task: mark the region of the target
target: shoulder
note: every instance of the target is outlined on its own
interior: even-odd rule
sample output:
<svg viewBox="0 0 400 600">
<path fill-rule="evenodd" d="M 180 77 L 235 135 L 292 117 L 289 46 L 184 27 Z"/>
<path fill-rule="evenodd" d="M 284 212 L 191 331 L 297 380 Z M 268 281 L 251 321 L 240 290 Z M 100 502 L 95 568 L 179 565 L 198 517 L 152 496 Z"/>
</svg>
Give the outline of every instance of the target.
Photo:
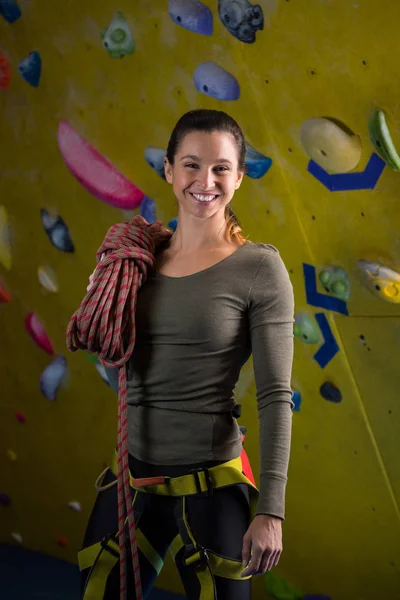
<svg viewBox="0 0 400 600">
<path fill-rule="evenodd" d="M 262 296 L 264 298 L 271 295 L 281 296 L 283 294 L 288 294 L 292 297 L 293 289 L 288 270 L 284 262 L 278 249 L 274 246 L 270 244 L 258 243 L 250 243 L 248 252 L 249 258 L 255 267 L 253 279 L 250 290 L 249 299 Z"/>
</svg>

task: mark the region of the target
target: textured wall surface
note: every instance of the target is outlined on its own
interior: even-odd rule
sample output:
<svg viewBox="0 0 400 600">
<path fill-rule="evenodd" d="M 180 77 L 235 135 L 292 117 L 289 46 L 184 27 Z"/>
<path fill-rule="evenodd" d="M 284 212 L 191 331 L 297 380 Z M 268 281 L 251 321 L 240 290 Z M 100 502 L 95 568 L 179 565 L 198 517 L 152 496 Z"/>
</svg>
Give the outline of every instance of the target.
<svg viewBox="0 0 400 600">
<path fill-rule="evenodd" d="M 110 457 L 116 438 L 116 397 L 101 377 L 101 368 L 83 352 L 67 354 L 64 334 L 69 317 L 82 300 L 99 244 L 109 226 L 139 212 L 167 223 L 176 216 L 175 200 L 157 168 L 172 128 L 183 111 L 198 107 L 220 108 L 232 114 L 242 126 L 247 140 L 249 174 L 232 204 L 250 240 L 276 244 L 290 272 L 296 295 L 295 357 L 293 379 L 296 405 L 285 528 L 285 550 L 274 576 L 254 579 L 254 598 L 297 598 L 307 594 L 322 594 L 335 600 L 400 599 L 400 464 L 398 448 L 400 425 L 398 353 L 400 344 L 399 158 L 394 147 L 399 144 L 400 105 L 398 28 L 400 5 L 390 0 L 262 0 L 258 8 L 243 1 L 208 1 L 143 0 L 46 2 L 38 0 L 1 0 L 0 5 L 0 283 L 1 454 L 0 540 L 74 561 L 95 494 L 93 482 Z M 243 370 L 235 395 L 245 408 L 240 422 L 248 427 L 246 446 L 256 475 L 258 470 L 258 429 L 251 360 Z M 169 591 L 182 591 L 169 560 L 157 583 Z M 284 595 L 284 582 L 293 587 Z"/>
</svg>

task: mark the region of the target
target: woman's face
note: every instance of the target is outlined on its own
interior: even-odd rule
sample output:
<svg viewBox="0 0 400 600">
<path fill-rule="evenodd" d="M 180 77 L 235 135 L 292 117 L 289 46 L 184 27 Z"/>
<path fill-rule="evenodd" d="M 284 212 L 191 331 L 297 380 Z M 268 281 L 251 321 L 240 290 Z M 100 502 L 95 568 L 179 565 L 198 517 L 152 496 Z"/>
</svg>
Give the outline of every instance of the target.
<svg viewBox="0 0 400 600">
<path fill-rule="evenodd" d="M 240 185 L 244 174 L 238 167 L 238 154 L 233 136 L 228 133 L 215 131 L 211 133 L 205 132 L 191 132 L 184 137 L 175 157 L 173 166 L 165 157 L 165 171 L 166 179 L 172 186 L 181 211 L 202 218 L 208 218 L 220 211 L 224 212 L 227 205 Z"/>
</svg>

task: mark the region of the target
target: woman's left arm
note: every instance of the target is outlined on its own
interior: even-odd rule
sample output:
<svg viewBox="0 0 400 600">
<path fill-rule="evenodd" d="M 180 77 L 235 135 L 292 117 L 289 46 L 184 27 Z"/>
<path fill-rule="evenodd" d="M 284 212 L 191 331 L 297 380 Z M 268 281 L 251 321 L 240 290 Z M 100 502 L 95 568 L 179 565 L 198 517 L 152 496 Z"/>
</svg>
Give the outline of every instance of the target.
<svg viewBox="0 0 400 600">
<path fill-rule="evenodd" d="M 293 345 L 294 301 L 293 288 L 286 268 L 277 250 L 270 246 L 261 264 L 250 291 L 248 306 L 250 331 L 259 418 L 260 460 L 260 493 L 255 517 L 244 537 L 242 557 L 245 568 L 243 576 L 265 573 L 278 563 L 282 550 L 282 522 L 284 518 L 285 494 L 290 451 L 292 415 L 292 401 L 291 378 L 293 355 Z"/>
</svg>

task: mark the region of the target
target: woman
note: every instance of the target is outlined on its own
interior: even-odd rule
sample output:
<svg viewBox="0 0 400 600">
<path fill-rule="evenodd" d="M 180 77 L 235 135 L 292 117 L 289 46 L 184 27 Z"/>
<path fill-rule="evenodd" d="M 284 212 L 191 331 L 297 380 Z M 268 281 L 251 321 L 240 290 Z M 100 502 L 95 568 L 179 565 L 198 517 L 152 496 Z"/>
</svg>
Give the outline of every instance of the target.
<svg viewBox="0 0 400 600">
<path fill-rule="evenodd" d="M 196 110 L 183 115 L 172 133 L 165 159 L 165 178 L 172 186 L 179 208 L 177 230 L 156 255 L 155 267 L 138 293 L 136 312 L 136 344 L 127 370 L 129 433 L 129 467 L 134 478 L 165 477 L 178 478 L 184 475 L 219 471 L 242 454 L 241 435 L 235 416 L 234 388 L 243 365 L 253 355 L 260 429 L 260 488 L 254 519 L 250 518 L 248 486 L 239 482 L 185 498 L 182 511 L 182 499 L 155 494 L 135 494 L 135 514 L 139 537 L 140 575 L 144 597 L 151 588 L 165 554 L 178 533 L 192 531 L 187 544 L 201 550 L 194 563 L 190 563 L 183 547 L 177 552 L 175 559 L 188 599 L 198 600 L 201 590 L 206 600 L 245 600 L 250 598 L 251 576 L 264 573 L 277 565 L 282 549 L 282 525 L 290 445 L 292 405 L 290 384 L 293 352 L 293 291 L 287 271 L 277 250 L 270 245 L 247 243 L 229 205 L 245 174 L 245 141 L 239 125 L 225 113 L 212 110 Z M 87 548 L 111 532 L 117 532 L 116 486 L 99 493 L 88 525 L 83 546 Z M 119 574 L 117 561 L 105 581 L 99 598 L 118 599 Z M 210 555 L 224 557 L 243 564 L 240 575 L 229 575 L 227 567 L 210 567 Z M 91 568 L 82 568 L 83 598 Z M 116 390 L 116 371 L 106 369 L 111 383 Z M 128 598 L 135 598 L 131 573 L 128 586 Z M 116 479 L 109 470 L 104 479 L 105 487 Z M 201 573 L 207 567 L 212 576 L 207 581 Z"/>
</svg>

